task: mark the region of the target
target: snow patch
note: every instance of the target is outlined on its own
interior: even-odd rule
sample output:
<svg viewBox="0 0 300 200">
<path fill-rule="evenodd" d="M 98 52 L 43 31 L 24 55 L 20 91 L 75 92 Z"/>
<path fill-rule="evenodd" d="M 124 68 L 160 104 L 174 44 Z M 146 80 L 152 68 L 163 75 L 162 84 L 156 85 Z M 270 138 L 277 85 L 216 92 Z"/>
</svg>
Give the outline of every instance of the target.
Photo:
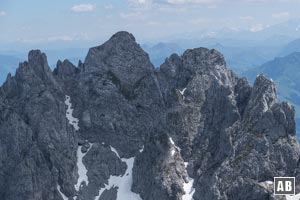
<svg viewBox="0 0 300 200">
<path fill-rule="evenodd" d="M 188 182 L 186 184 L 184 181 L 183 188 L 185 192 L 186 193 L 182 196 L 182 200 L 193 200 L 193 195 L 195 191 L 195 188 L 193 188 L 194 179 L 188 176 L 187 178 Z M 186 169 L 188 165 L 188 162 L 185 162 L 184 164 Z"/>
<path fill-rule="evenodd" d="M 111 146 L 110 145 L 111 151 L 115 153 L 119 159 L 121 159 L 116 149 Z"/>
<path fill-rule="evenodd" d="M 266 188 L 271 188 L 273 184 L 273 181 L 266 180 L 268 181 L 259 182 L 258 184 L 263 187 Z"/>
<path fill-rule="evenodd" d="M 73 109 L 71 108 L 72 106 L 71 100 L 70 96 L 66 95 L 66 98 L 65 103 L 67 106 L 66 117 L 68 120 L 70 125 L 72 125 L 77 132 L 79 129 L 78 122 L 80 121 L 76 118 L 74 118 L 72 114 L 73 114 Z"/>
<path fill-rule="evenodd" d="M 273 181 L 265 181 L 266 184 L 271 185 L 273 184 Z"/>
<path fill-rule="evenodd" d="M 171 137 L 169 137 L 169 139 L 171 143 L 171 144 L 175 146 L 175 143 Z"/>
<path fill-rule="evenodd" d="M 64 195 L 61 191 L 61 188 L 59 184 L 57 184 L 57 189 L 59 192 L 61 196 L 64 200 L 68 200 L 68 197 Z"/>
<path fill-rule="evenodd" d="M 184 90 L 179 90 L 180 93 L 183 97 L 184 95 L 184 94 L 187 88 L 182 89 Z"/>
<path fill-rule="evenodd" d="M 182 196 L 182 200 L 193 200 L 193 195 L 195 191 L 195 188 L 193 188 L 194 179 L 188 176 L 187 179 L 188 183 L 184 182 L 183 187 L 183 188 L 185 192 L 186 193 Z M 179 151 L 180 152 L 181 150 L 175 143 L 171 137 L 169 137 L 170 142 L 173 146 L 173 149 L 171 150 L 171 154 L 173 157 L 175 153 L 175 149 Z M 186 172 L 188 175 L 187 170 L 188 162 L 184 162 Z"/>
<path fill-rule="evenodd" d="M 144 146 L 138 151 L 141 153 L 144 151 Z"/>
<path fill-rule="evenodd" d="M 173 148 L 171 151 L 171 155 L 174 156 L 175 154 L 175 150 Z"/>
<path fill-rule="evenodd" d="M 89 183 L 87 175 L 87 170 L 84 164 L 83 163 L 83 158 L 88 152 L 92 147 L 93 144 L 89 142 L 90 146 L 85 153 L 82 153 L 82 146 L 78 146 L 77 151 L 77 155 L 76 153 L 77 159 L 78 177 L 77 183 L 74 186 L 76 191 L 79 191 L 84 181 L 87 186 Z M 77 130 L 78 132 L 79 128 L 78 122 L 79 122 L 78 118 L 73 117 L 73 112 L 71 100 L 70 96 L 66 95 L 65 105 L 67 105 L 66 116 L 70 125 L 72 125 L 74 128 L 76 132 Z M 72 198 L 75 200 L 77 199 L 77 196 Z M 69 200 L 68 199 L 67 197 L 66 200 Z M 65 199 L 63 196 L 64 200 L 65 200 Z"/>
<path fill-rule="evenodd" d="M 133 183 L 132 176 L 132 170 L 135 158 L 136 157 L 128 158 L 130 159 L 121 158 L 115 148 L 114 148 L 110 146 L 112 152 L 114 152 L 122 161 L 126 163 L 127 167 L 126 173 L 120 176 L 113 176 L 111 175 L 108 181 L 108 185 L 106 183 L 104 188 L 100 188 L 98 196 L 95 197 L 95 200 L 98 200 L 101 196 L 104 191 L 113 188 L 117 188 L 117 199 L 115 200 L 142 200 L 139 194 L 134 193 L 131 191 L 132 181 Z"/>
<path fill-rule="evenodd" d="M 92 147 L 92 145 L 94 144 L 90 143 L 90 146 L 86 153 L 82 153 L 81 148 L 82 150 L 82 146 L 79 146 L 77 150 L 77 161 L 78 175 L 79 175 L 77 183 L 75 186 L 76 191 L 79 191 L 83 182 L 85 182 L 87 186 L 89 183 L 87 175 L 87 170 L 84 164 L 83 163 L 83 158 L 88 152 Z"/>
<path fill-rule="evenodd" d="M 300 193 L 293 196 L 287 195 L 286 196 L 286 200 L 299 200 L 300 198 Z"/>
<path fill-rule="evenodd" d="M 171 151 L 171 155 L 174 156 L 177 149 L 180 153 L 181 149 L 177 146 L 176 145 L 172 138 L 170 137 L 169 136 L 169 140 L 173 147 L 172 147 Z"/>
</svg>

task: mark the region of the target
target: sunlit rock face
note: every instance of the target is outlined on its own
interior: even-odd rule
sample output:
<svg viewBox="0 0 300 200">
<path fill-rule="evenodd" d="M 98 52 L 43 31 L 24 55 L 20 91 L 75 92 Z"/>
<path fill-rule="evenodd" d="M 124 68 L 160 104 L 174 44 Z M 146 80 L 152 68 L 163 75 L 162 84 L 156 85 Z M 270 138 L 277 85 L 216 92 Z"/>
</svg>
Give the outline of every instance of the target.
<svg viewBox="0 0 300 200">
<path fill-rule="evenodd" d="M 57 200 L 151 200 L 158 199 L 169 200 L 256 199 L 274 199 L 272 183 L 273 177 L 282 176 L 295 176 L 299 178 L 299 158 L 300 152 L 295 133 L 294 108 L 287 102 L 278 102 L 274 82 L 261 74 L 257 77 L 254 86 L 250 87 L 246 79 L 237 77 L 234 72 L 227 68 L 223 55 L 215 50 L 200 48 L 187 50 L 181 55 L 172 54 L 157 70 L 153 67 L 146 52 L 137 44 L 132 34 L 125 32 L 118 32 L 102 45 L 90 49 L 85 60 L 76 66 L 68 61 L 58 61 L 56 69 L 52 72 L 47 63 L 46 55 L 37 50 L 30 51 L 28 61 L 20 64 L 15 76 L 8 76 L 0 91 L 0 200 L 38 200 L 42 199 Z"/>
</svg>

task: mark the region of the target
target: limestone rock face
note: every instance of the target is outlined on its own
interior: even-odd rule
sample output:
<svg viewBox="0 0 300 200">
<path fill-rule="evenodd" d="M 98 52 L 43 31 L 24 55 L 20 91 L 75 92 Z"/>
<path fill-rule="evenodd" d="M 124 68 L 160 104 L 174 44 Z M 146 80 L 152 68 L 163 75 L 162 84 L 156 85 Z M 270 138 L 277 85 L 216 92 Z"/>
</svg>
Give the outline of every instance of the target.
<svg viewBox="0 0 300 200">
<path fill-rule="evenodd" d="M 178 200 L 182 199 L 182 194 L 184 193 L 183 186 L 184 178 L 187 176 L 183 159 L 182 159 L 179 151 L 174 144 L 171 143 L 172 139 L 165 132 L 160 134 L 154 134 L 150 136 L 149 140 L 144 148 L 143 152 L 139 155 L 137 157 L 134 168 L 133 181 L 134 179 L 133 191 L 140 194 L 144 200 L 157 199 L 167 199 Z M 145 178 L 146 173 L 148 178 Z"/>
<path fill-rule="evenodd" d="M 90 49 L 85 60 L 76 66 L 67 60 L 58 62 L 53 72 L 48 66 L 46 55 L 37 50 L 31 51 L 27 61 L 20 64 L 15 76 L 9 75 L 0 90 L 0 199 L 7 200 L 99 200 L 169 200 L 274 199 L 272 181 L 275 176 L 294 176 L 299 178 L 299 163 L 300 151 L 295 132 L 294 108 L 288 103 L 278 101 L 274 82 L 263 75 L 258 75 L 252 88 L 246 79 L 239 77 L 227 67 L 223 55 L 215 50 L 200 48 L 186 50 L 181 56 L 173 53 L 157 70 L 153 67 L 146 52 L 137 44 L 132 34 L 123 31 L 115 34 L 104 44 Z"/>
<path fill-rule="evenodd" d="M 154 68 L 150 61 L 148 56 L 135 41 L 135 39 L 133 35 L 126 32 L 118 32 L 110 38 L 110 40 L 100 46 L 96 47 L 90 49 L 87 56 L 85 60 L 84 70 L 92 72 L 95 71 L 106 71 L 110 72 L 124 89 L 130 90 L 137 82 L 152 72 Z"/>
</svg>

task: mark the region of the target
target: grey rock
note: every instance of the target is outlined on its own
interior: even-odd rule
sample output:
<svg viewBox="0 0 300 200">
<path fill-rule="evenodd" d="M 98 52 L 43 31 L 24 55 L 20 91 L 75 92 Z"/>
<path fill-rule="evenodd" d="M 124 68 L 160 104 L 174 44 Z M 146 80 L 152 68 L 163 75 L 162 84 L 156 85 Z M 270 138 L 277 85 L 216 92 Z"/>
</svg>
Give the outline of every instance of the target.
<svg viewBox="0 0 300 200">
<path fill-rule="evenodd" d="M 42 199 L 62 200 L 62 192 L 68 199 L 87 200 L 94 199 L 105 186 L 111 176 L 123 176 L 129 166 L 121 158 L 134 158 L 132 192 L 137 193 L 145 200 L 159 199 L 166 200 L 180 200 L 185 194 L 183 186 L 190 178 L 194 179 L 193 187 L 195 191 L 193 196 L 194 200 L 229 199 L 281 199 L 274 196 L 272 187 L 265 182 L 272 181 L 274 176 L 293 176 L 300 178 L 300 170 L 299 163 L 300 151 L 295 132 L 294 109 L 288 102 L 278 102 L 275 84 L 263 75 L 258 76 L 252 88 L 245 78 L 239 78 L 234 72 L 227 68 L 223 55 L 217 51 L 200 48 L 187 50 L 180 56 L 173 53 L 158 69 L 154 69 L 147 55 L 136 42 L 132 34 L 123 31 L 115 34 L 104 44 L 90 49 L 84 62 L 79 62 L 77 67 L 68 61 L 58 61 L 56 69 L 52 72 L 47 63 L 46 55 L 37 50 L 29 52 L 28 61 L 21 63 L 14 76 L 8 75 L 0 91 L 0 200 L 38 200 Z M 82 161 L 87 171 L 88 182 L 83 182 L 78 192 L 74 186 L 79 178 L 76 154 L 79 146 L 84 154 Z M 66 118 L 65 96 L 70 95 L 74 117 L 79 119 L 79 130 L 76 131 Z M 104 191 L 99 199 L 116 200 L 119 188 L 113 187 Z"/>
<path fill-rule="evenodd" d="M 117 197 L 117 188 L 113 188 L 109 190 L 105 190 L 99 199 L 100 200 L 115 200 Z"/>
<path fill-rule="evenodd" d="M 65 60 L 62 62 L 59 60 L 57 63 L 57 65 L 53 72 L 53 74 L 57 76 L 61 79 L 65 79 L 74 75 L 77 71 L 76 65 L 75 67 L 69 60 Z"/>
<path fill-rule="evenodd" d="M 141 195 L 142 199 L 146 200 L 155 199 L 166 199 L 179 200 L 182 198 L 182 194 L 184 194 L 183 187 L 184 178 L 187 176 L 183 160 L 180 155 L 180 152 L 172 145 L 170 141 L 170 137 L 165 133 L 160 133 L 151 135 L 145 146 L 144 150 L 141 154 L 137 156 L 133 170 L 133 185 L 132 190 L 137 193 Z M 147 178 L 145 177 L 147 174 Z"/>
</svg>

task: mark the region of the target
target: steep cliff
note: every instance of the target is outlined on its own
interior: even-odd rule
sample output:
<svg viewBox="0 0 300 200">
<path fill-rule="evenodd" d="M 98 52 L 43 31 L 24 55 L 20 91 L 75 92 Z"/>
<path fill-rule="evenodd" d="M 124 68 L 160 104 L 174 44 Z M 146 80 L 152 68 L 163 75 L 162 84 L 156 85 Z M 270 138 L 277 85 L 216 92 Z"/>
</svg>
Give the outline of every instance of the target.
<svg viewBox="0 0 300 200">
<path fill-rule="evenodd" d="M 274 82 L 262 75 L 257 76 L 254 86 L 250 87 L 246 78 L 239 78 L 234 72 L 227 68 L 223 55 L 215 50 L 200 48 L 187 50 L 180 56 L 173 53 L 157 70 L 153 67 L 146 52 L 137 44 L 133 35 L 126 32 L 118 32 L 102 45 L 90 49 L 85 61 L 75 66 L 67 60 L 58 62 L 53 72 L 48 66 L 46 55 L 37 50 L 31 51 L 26 62 L 20 64 L 15 76 L 8 75 L 6 81 L 0 90 L 0 199 L 7 200 L 67 200 L 150 200 L 154 199 L 171 200 L 252 199 L 275 199 L 272 189 L 272 181 L 275 176 L 299 176 L 299 161 L 300 151 L 295 132 L 294 108 L 287 102 L 278 102 Z"/>
</svg>

